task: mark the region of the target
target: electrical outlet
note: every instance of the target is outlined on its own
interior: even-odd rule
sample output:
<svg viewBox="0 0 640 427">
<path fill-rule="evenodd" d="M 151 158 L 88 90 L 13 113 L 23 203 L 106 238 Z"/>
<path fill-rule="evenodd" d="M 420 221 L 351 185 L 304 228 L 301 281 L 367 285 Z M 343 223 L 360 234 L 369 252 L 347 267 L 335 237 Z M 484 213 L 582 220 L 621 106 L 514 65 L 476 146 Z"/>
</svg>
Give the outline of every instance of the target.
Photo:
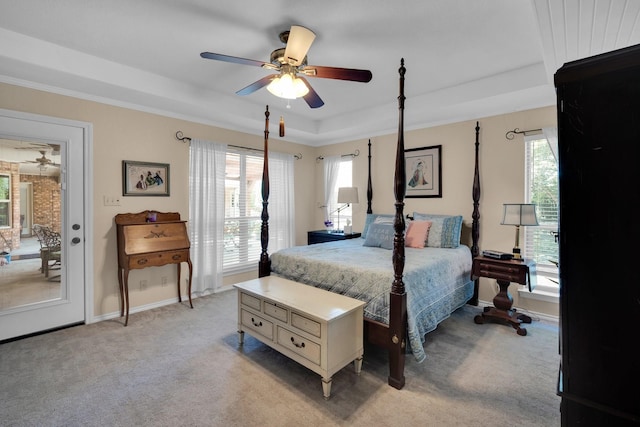
<svg viewBox="0 0 640 427">
<path fill-rule="evenodd" d="M 166 276 L 162 276 L 161 279 L 161 283 L 164 287 L 167 283 L 167 278 Z"/>
<path fill-rule="evenodd" d="M 147 282 L 148 284 L 147 280 L 141 280 L 140 283 L 140 290 L 145 290 L 147 287 Z"/>
</svg>

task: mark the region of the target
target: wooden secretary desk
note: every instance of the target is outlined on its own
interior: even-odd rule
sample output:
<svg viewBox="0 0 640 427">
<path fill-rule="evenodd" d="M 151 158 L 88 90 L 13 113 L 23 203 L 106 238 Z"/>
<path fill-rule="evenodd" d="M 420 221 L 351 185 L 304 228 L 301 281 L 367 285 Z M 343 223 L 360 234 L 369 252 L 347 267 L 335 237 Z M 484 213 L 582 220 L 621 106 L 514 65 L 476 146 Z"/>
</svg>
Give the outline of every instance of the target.
<svg viewBox="0 0 640 427">
<path fill-rule="evenodd" d="M 190 259 L 190 244 L 186 227 L 186 221 L 181 221 L 179 213 L 167 213 L 151 211 L 144 211 L 139 213 L 128 213 L 115 215 L 115 220 L 117 231 L 118 261 L 118 278 L 120 290 L 121 316 L 125 316 L 124 327 L 128 325 L 129 309 L 128 276 L 130 270 L 170 264 L 177 264 L 177 276 L 178 298 L 182 302 L 180 288 L 181 263 L 186 262 L 189 268 L 188 293 L 190 307 L 193 308 L 191 294 L 192 272 L 192 263 Z"/>
</svg>

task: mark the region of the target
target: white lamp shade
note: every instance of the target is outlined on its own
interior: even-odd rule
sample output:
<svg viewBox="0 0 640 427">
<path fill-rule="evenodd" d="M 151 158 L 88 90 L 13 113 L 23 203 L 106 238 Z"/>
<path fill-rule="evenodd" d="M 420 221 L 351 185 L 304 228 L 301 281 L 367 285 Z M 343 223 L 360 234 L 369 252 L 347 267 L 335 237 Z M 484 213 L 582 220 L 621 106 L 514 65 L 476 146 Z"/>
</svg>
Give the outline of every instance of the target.
<svg viewBox="0 0 640 427">
<path fill-rule="evenodd" d="M 504 204 L 503 218 L 501 224 L 504 225 L 529 226 L 535 226 L 539 225 L 537 220 L 536 211 L 536 204 Z"/>
<path fill-rule="evenodd" d="M 286 99 L 296 99 L 304 96 L 310 91 L 302 80 L 288 73 L 283 73 L 280 77 L 276 77 L 267 87 L 267 90 L 274 95 Z"/>
<path fill-rule="evenodd" d="M 358 192 L 357 187 L 340 187 L 338 190 L 338 203 L 344 203 L 348 204 L 353 203 L 359 203 Z"/>
</svg>

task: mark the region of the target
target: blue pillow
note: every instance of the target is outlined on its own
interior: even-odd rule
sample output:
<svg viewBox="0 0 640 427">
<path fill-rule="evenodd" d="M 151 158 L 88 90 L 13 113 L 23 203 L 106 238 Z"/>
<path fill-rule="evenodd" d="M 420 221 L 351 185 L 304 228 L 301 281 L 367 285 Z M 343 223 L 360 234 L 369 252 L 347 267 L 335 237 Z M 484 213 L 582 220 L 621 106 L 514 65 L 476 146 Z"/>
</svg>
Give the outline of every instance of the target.
<svg viewBox="0 0 640 427">
<path fill-rule="evenodd" d="M 424 220 L 432 222 L 427 241 L 427 247 L 448 248 L 457 248 L 460 244 L 460 240 L 462 228 L 463 218 L 461 215 L 456 216 L 448 215 L 441 215 L 425 214 L 414 212 L 413 216 L 415 220 Z"/>
<path fill-rule="evenodd" d="M 393 224 L 385 223 L 372 223 L 368 228 L 367 236 L 363 245 L 363 246 L 378 247 L 389 250 L 393 249 L 394 235 L 395 233 Z"/>
<path fill-rule="evenodd" d="M 367 214 L 364 227 L 361 235 L 362 239 L 367 237 L 368 230 L 371 224 L 375 223 L 377 218 L 389 218 L 393 222 L 395 215 L 387 214 Z"/>
</svg>

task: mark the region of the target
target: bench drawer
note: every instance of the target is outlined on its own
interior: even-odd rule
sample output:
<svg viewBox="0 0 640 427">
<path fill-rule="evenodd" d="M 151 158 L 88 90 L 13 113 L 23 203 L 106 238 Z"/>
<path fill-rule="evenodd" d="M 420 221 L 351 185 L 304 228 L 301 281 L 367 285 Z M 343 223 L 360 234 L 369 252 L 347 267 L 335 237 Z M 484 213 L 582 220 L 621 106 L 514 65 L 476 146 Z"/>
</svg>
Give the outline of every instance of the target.
<svg viewBox="0 0 640 427">
<path fill-rule="evenodd" d="M 292 311 L 291 318 L 291 325 L 301 330 L 320 338 L 321 336 L 321 325 L 317 322 Z"/>
<path fill-rule="evenodd" d="M 241 319 L 242 325 L 256 332 L 269 339 L 269 340 L 273 340 L 273 323 L 269 321 L 246 310 L 242 310 Z"/>
<path fill-rule="evenodd" d="M 258 311 L 261 311 L 261 301 L 260 299 L 246 293 L 242 292 L 240 296 L 240 300 L 242 304 L 246 306 L 254 309 Z"/>
<path fill-rule="evenodd" d="M 264 301 L 264 313 L 270 316 L 283 322 L 288 322 L 288 309 L 287 309 L 269 301 Z"/>
<path fill-rule="evenodd" d="M 277 327 L 277 342 L 282 346 L 292 351 L 317 365 L 320 365 L 321 346 L 318 344 L 279 326 Z"/>
</svg>

